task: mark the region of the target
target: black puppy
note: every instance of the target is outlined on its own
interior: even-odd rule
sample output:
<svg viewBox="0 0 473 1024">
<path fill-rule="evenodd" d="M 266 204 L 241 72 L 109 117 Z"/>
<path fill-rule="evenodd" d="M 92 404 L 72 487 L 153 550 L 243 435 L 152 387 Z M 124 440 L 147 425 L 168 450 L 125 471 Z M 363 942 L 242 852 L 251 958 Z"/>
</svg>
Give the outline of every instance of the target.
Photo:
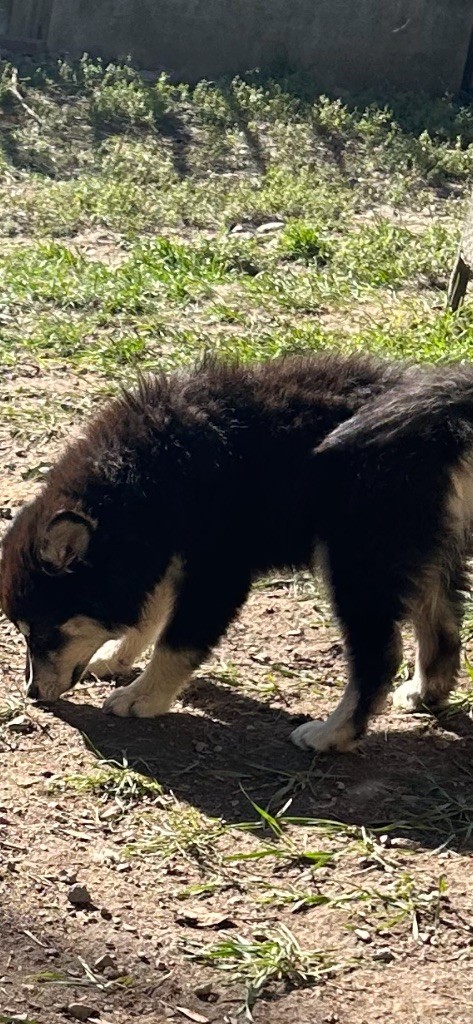
<svg viewBox="0 0 473 1024">
<path fill-rule="evenodd" d="M 112 693 L 104 705 L 113 714 L 146 717 L 164 713 L 242 605 L 255 578 L 283 566 L 312 567 L 317 559 L 328 580 L 347 649 L 349 680 L 342 702 L 327 722 L 302 725 L 292 736 L 296 743 L 319 750 L 348 748 L 365 729 L 368 718 L 385 694 L 401 659 L 399 622 L 413 620 L 418 643 L 416 678 L 401 689 L 404 702 L 443 698 L 454 684 L 458 668 L 460 604 L 473 498 L 469 457 L 473 411 L 473 371 L 459 367 L 444 372 L 386 364 L 359 356 L 323 355 L 291 358 L 248 367 L 207 364 L 192 372 L 151 379 L 133 393 L 109 402 L 51 470 L 40 495 L 19 514 L 4 541 L 0 583 L 2 608 L 27 638 L 30 694 L 52 701 L 76 682 L 102 644 L 113 641 L 89 666 L 97 674 L 122 674 L 151 642 L 157 642 L 147 668 L 135 682 Z"/>
</svg>

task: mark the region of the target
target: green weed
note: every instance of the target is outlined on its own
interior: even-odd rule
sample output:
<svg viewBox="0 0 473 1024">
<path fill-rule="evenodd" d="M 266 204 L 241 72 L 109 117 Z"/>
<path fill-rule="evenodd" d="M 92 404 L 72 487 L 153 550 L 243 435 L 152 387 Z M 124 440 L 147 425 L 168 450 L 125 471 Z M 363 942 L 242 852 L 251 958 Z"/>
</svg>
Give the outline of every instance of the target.
<svg viewBox="0 0 473 1024">
<path fill-rule="evenodd" d="M 213 864 L 218 858 L 216 842 L 224 833 L 225 827 L 222 822 L 206 818 L 193 808 L 177 806 L 170 808 L 160 821 L 148 818 L 146 822 L 148 838 L 136 841 L 127 845 L 125 852 L 128 857 L 155 856 L 165 863 L 177 856 L 204 864 Z"/>
<path fill-rule="evenodd" d="M 258 998 L 271 983 L 280 982 L 291 988 L 313 985 L 342 967 L 331 951 L 303 949 L 291 931 L 282 924 L 276 931 L 264 937 L 256 936 L 252 939 L 236 936 L 199 949 L 189 945 L 185 951 L 189 958 L 228 973 L 230 981 L 245 984 L 245 1001 L 244 1008 L 247 1019 L 252 1020 L 252 1010 Z"/>
<path fill-rule="evenodd" d="M 162 806 L 164 804 L 162 787 L 156 780 L 135 770 L 125 761 L 121 764 L 114 762 L 101 762 L 99 766 L 93 769 L 87 774 L 73 774 L 54 780 L 50 783 L 51 789 L 70 790 L 80 793 L 90 792 L 99 797 L 101 803 L 114 802 L 121 813 L 131 808 L 146 803 Z"/>
</svg>

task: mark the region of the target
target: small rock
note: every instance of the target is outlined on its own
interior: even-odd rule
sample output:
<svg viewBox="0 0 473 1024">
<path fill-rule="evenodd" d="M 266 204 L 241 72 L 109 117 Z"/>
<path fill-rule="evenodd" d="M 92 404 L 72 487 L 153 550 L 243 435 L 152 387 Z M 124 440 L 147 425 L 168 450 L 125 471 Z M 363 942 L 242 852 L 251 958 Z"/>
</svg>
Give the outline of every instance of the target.
<svg viewBox="0 0 473 1024">
<path fill-rule="evenodd" d="M 176 1011 L 181 1015 L 187 1019 L 198 1024 L 209 1024 L 209 1018 L 186 1007 L 175 1006 Z"/>
<path fill-rule="evenodd" d="M 201 984 L 195 987 L 194 992 L 197 998 L 203 1001 L 209 1001 L 213 993 L 213 989 L 212 982 L 206 982 L 208 983 Z"/>
<path fill-rule="evenodd" d="M 86 886 L 79 884 L 74 884 L 69 890 L 67 896 L 70 903 L 75 906 L 90 906 L 92 901 L 90 894 Z"/>
<path fill-rule="evenodd" d="M 105 920 L 111 920 L 113 915 L 112 914 L 108 908 L 102 908 L 100 912 L 100 916 Z"/>
<path fill-rule="evenodd" d="M 120 817 L 122 813 L 121 809 L 117 806 L 114 805 L 108 808 L 107 808 L 101 813 L 100 817 L 102 821 L 108 821 Z"/>
<path fill-rule="evenodd" d="M 32 720 L 25 715 L 18 715 L 8 721 L 7 727 L 9 731 L 18 734 L 28 734 L 36 730 L 36 727 Z"/>
<path fill-rule="evenodd" d="M 259 225 L 256 230 L 258 234 L 264 234 L 280 230 L 284 228 L 284 222 L 278 221 L 272 221 Z"/>
<path fill-rule="evenodd" d="M 113 967 L 107 967 L 103 972 L 104 977 L 110 981 L 118 980 L 116 979 L 123 977 L 123 971 L 117 966 Z"/>
<path fill-rule="evenodd" d="M 98 958 L 95 962 L 94 966 L 97 971 L 102 972 L 107 968 L 116 968 L 117 964 L 115 959 L 111 955 L 107 953 Z"/>
<path fill-rule="evenodd" d="M 389 947 L 382 947 L 373 952 L 373 959 L 377 961 L 387 963 L 391 962 L 396 959 L 395 955 Z"/>
<path fill-rule="evenodd" d="M 365 943 L 369 943 L 373 940 L 371 934 L 368 930 L 360 928 L 355 929 L 355 934 L 359 940 Z"/>
<path fill-rule="evenodd" d="M 391 839 L 391 846 L 400 848 L 416 850 L 419 845 L 417 841 L 404 837 L 395 837 Z"/>
<path fill-rule="evenodd" d="M 97 1019 L 99 1016 L 99 1012 L 93 1007 L 84 1003 L 72 1003 L 65 1009 L 69 1016 L 79 1021 L 86 1022 L 92 1019 Z"/>
<path fill-rule="evenodd" d="M 60 871 L 58 876 L 60 881 L 65 884 L 71 886 L 75 885 L 77 881 L 77 872 L 72 871 L 64 869 Z"/>
</svg>

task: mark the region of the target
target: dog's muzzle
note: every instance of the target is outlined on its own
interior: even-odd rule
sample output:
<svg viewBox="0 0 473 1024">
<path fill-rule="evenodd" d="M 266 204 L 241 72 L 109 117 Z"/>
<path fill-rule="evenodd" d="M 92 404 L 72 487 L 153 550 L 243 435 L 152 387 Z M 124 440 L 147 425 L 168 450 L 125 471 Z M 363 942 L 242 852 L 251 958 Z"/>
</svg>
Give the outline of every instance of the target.
<svg viewBox="0 0 473 1024">
<path fill-rule="evenodd" d="M 49 696 L 42 694 L 39 687 L 34 678 L 33 662 L 28 650 L 27 654 L 25 674 L 26 682 L 26 693 L 28 698 L 35 700 L 44 700 L 57 699 L 57 696 Z M 79 663 L 74 669 L 71 678 L 67 687 L 64 687 L 58 692 L 61 693 L 75 686 L 77 682 L 81 679 L 87 666 Z"/>
</svg>

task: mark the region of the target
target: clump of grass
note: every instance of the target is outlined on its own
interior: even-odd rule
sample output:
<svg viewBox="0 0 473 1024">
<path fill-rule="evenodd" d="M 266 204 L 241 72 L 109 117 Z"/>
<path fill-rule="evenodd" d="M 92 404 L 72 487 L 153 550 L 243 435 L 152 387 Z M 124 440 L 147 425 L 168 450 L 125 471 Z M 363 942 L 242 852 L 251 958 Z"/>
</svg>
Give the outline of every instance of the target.
<svg viewBox="0 0 473 1024">
<path fill-rule="evenodd" d="M 93 85 L 89 101 L 90 118 L 98 127 L 119 129 L 142 128 L 151 128 L 164 114 L 169 103 L 169 89 L 164 75 L 159 78 L 154 86 L 147 85 L 133 68 L 110 64 L 104 69 L 102 77 Z"/>
<path fill-rule="evenodd" d="M 421 930 L 428 926 L 434 928 L 438 926 L 441 908 L 447 889 L 447 883 L 444 875 L 439 878 L 437 884 L 427 890 L 419 885 L 418 881 L 408 872 L 403 872 L 389 887 L 382 889 L 364 889 L 360 891 L 360 898 L 369 904 L 370 922 L 375 916 L 377 928 L 384 929 L 392 929 L 406 921 L 410 923 L 412 933 L 417 939 Z"/>
<path fill-rule="evenodd" d="M 314 263 L 319 266 L 325 266 L 331 257 L 332 247 L 326 235 L 315 226 L 302 221 L 294 220 L 285 226 L 280 238 L 280 250 L 283 257 L 287 260 L 301 261 L 307 264 Z"/>
<path fill-rule="evenodd" d="M 185 954 L 191 959 L 229 974 L 229 981 L 245 985 L 245 998 L 244 1009 L 247 1019 L 252 1020 L 252 1010 L 257 1000 L 272 982 L 281 982 L 288 988 L 306 987 L 320 982 L 324 977 L 342 968 L 330 950 L 303 949 L 294 935 L 285 925 L 266 936 L 256 936 L 250 939 L 238 935 L 198 949 L 189 946 Z"/>
<path fill-rule="evenodd" d="M 131 808 L 145 804 L 164 806 L 163 789 L 158 781 L 134 769 L 125 761 L 121 764 L 114 761 L 104 762 L 86 774 L 73 774 L 54 780 L 50 783 L 51 788 L 63 790 L 73 790 L 79 793 L 91 793 L 99 797 L 101 803 L 115 802 L 119 810 L 124 813 Z"/>
<path fill-rule="evenodd" d="M 147 839 L 139 839 L 125 847 L 125 854 L 129 857 L 156 857 L 165 863 L 176 857 L 181 857 L 187 860 L 196 861 L 200 864 L 215 864 L 219 859 L 216 842 L 226 832 L 224 823 L 216 819 L 207 818 L 192 807 L 175 806 L 168 809 L 166 814 L 158 821 L 148 818 L 146 822 Z"/>
</svg>

